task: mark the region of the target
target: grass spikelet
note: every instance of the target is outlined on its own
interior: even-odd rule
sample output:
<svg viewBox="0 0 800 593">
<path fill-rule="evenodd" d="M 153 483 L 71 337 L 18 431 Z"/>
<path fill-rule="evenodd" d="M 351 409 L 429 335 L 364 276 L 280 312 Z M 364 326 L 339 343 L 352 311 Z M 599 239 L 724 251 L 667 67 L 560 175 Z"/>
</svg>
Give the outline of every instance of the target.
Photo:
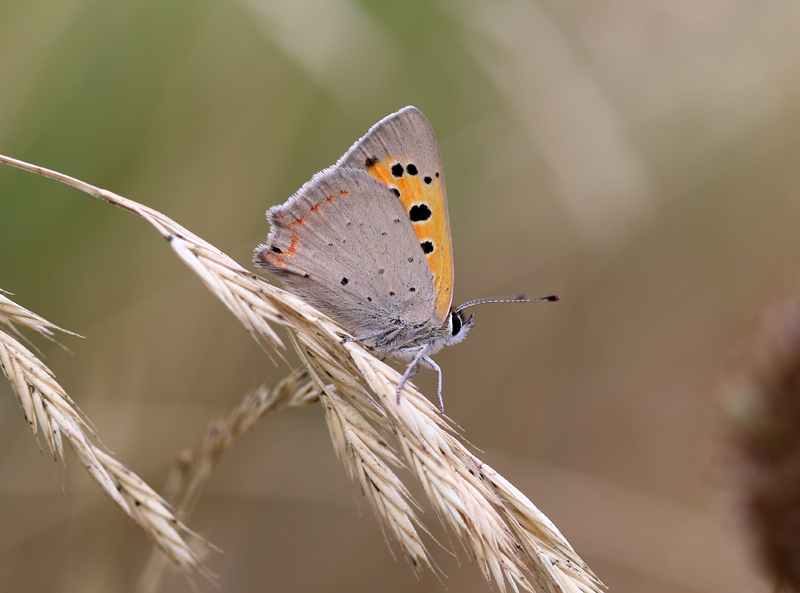
<svg viewBox="0 0 800 593">
<path fill-rule="evenodd" d="M 219 419 L 210 425 L 199 444 L 184 450 L 168 476 L 165 497 L 172 502 L 181 520 L 187 521 L 196 503 L 200 498 L 217 463 L 234 445 L 244 435 L 268 415 L 288 409 L 308 405 L 317 401 L 319 396 L 313 383 L 308 378 L 306 371 L 292 373 L 273 387 L 262 386 L 250 393 L 225 417 Z M 155 549 L 141 573 L 137 587 L 137 593 L 153 593 L 158 591 L 167 573 L 169 558 Z"/>
<path fill-rule="evenodd" d="M 29 350 L 5 331 L 0 331 L 0 366 L 18 399 L 26 420 L 37 437 L 41 434 L 56 461 L 63 460 L 63 439 L 65 438 L 89 474 L 112 500 L 151 538 L 159 549 L 170 558 L 173 563 L 187 573 L 195 570 L 210 577 L 196 555 L 179 534 L 188 531 L 176 518 L 164 500 L 139 477 L 91 442 L 87 432 L 92 433 L 82 415 L 65 391 L 56 381 L 52 372 Z M 60 329 L 55 325 L 0 295 L 0 321 L 13 328 L 13 322 L 49 336 L 51 329 Z"/>
</svg>

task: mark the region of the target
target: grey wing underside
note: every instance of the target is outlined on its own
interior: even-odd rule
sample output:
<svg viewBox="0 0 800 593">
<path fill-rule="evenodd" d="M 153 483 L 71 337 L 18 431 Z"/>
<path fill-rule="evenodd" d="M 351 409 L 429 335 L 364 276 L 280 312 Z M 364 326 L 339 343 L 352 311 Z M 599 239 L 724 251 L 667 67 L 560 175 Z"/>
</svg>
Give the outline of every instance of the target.
<svg viewBox="0 0 800 593">
<path fill-rule="evenodd" d="M 256 262 L 284 280 L 288 288 L 340 323 L 356 337 L 390 329 L 393 325 L 416 326 L 429 321 L 433 313 L 435 300 L 433 277 L 410 222 L 400 202 L 387 187 L 364 172 L 342 168 L 337 165 L 316 175 L 284 204 L 270 208 L 266 214 L 272 229 L 265 244 L 256 251 Z"/>
<path fill-rule="evenodd" d="M 424 170 L 440 172 L 443 177 L 443 166 L 435 134 L 428 120 L 416 107 L 408 106 L 380 120 L 338 160 L 336 166 L 357 169 L 367 169 L 367 159 L 376 157 L 381 158 L 385 155 L 400 157 L 413 155 L 413 161 Z M 442 176 L 442 188 L 446 187 Z"/>
</svg>

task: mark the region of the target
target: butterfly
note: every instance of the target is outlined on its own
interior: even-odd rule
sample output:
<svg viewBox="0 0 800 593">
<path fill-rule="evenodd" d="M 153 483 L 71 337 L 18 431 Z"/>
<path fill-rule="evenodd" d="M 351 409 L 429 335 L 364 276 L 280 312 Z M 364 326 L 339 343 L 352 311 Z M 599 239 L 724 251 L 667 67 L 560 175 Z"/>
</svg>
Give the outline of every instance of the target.
<svg viewBox="0 0 800 593">
<path fill-rule="evenodd" d="M 430 358 L 444 347 L 461 342 L 472 329 L 474 316 L 466 318 L 463 309 L 481 303 L 559 300 L 553 296 L 535 300 L 520 297 L 479 299 L 451 308 L 454 272 L 444 173 L 438 144 L 430 123 L 418 108 L 409 106 L 380 120 L 332 166 L 318 173 L 285 203 L 268 209 L 266 216 L 271 227 L 267 242 L 255 248 L 254 263 L 282 279 L 288 289 L 342 325 L 352 335 L 345 340 L 364 343 L 378 354 L 409 362 L 397 389 L 398 404 L 403 385 L 423 366 L 437 370 L 439 405 L 443 411 L 441 368 Z"/>
</svg>

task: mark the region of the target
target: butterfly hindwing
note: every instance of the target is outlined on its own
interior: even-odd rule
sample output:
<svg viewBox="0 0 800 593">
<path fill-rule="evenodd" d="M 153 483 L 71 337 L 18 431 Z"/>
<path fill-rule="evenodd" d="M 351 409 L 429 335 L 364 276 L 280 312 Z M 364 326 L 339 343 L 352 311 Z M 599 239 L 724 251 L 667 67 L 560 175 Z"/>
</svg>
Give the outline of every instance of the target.
<svg viewBox="0 0 800 593">
<path fill-rule="evenodd" d="M 441 157 L 433 129 L 423 114 L 415 107 L 407 107 L 380 121 L 339 160 L 336 167 L 364 170 L 387 186 L 401 203 L 406 216 L 410 221 L 432 274 L 436 296 L 432 322 L 443 323 L 447 317 L 452 301 L 453 276 L 454 272 L 445 183 Z"/>
<path fill-rule="evenodd" d="M 270 208 L 267 214 L 271 229 L 267 242 L 256 251 L 257 263 L 279 276 L 310 303 L 341 323 L 355 335 L 364 335 L 400 323 L 406 326 L 420 325 L 431 319 L 435 304 L 434 280 L 426 260 L 420 251 L 417 237 L 409 225 L 402 205 L 384 184 L 362 171 L 333 167 L 317 174 L 285 204 Z"/>
</svg>

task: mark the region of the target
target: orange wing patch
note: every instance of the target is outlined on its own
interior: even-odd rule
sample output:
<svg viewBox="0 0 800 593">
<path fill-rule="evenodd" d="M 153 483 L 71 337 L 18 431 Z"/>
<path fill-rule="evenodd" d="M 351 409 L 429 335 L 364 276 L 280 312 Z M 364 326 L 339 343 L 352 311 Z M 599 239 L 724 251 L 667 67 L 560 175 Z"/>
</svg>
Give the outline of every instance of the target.
<svg viewBox="0 0 800 593">
<path fill-rule="evenodd" d="M 436 296 L 435 309 L 435 316 L 443 321 L 447 317 L 452 300 L 453 262 L 448 217 L 444 200 L 443 184 L 439 171 L 420 171 L 410 158 L 400 158 L 393 156 L 387 156 L 380 160 L 368 160 L 367 171 L 374 177 L 388 186 L 399 198 L 412 224 L 433 275 Z"/>
</svg>

